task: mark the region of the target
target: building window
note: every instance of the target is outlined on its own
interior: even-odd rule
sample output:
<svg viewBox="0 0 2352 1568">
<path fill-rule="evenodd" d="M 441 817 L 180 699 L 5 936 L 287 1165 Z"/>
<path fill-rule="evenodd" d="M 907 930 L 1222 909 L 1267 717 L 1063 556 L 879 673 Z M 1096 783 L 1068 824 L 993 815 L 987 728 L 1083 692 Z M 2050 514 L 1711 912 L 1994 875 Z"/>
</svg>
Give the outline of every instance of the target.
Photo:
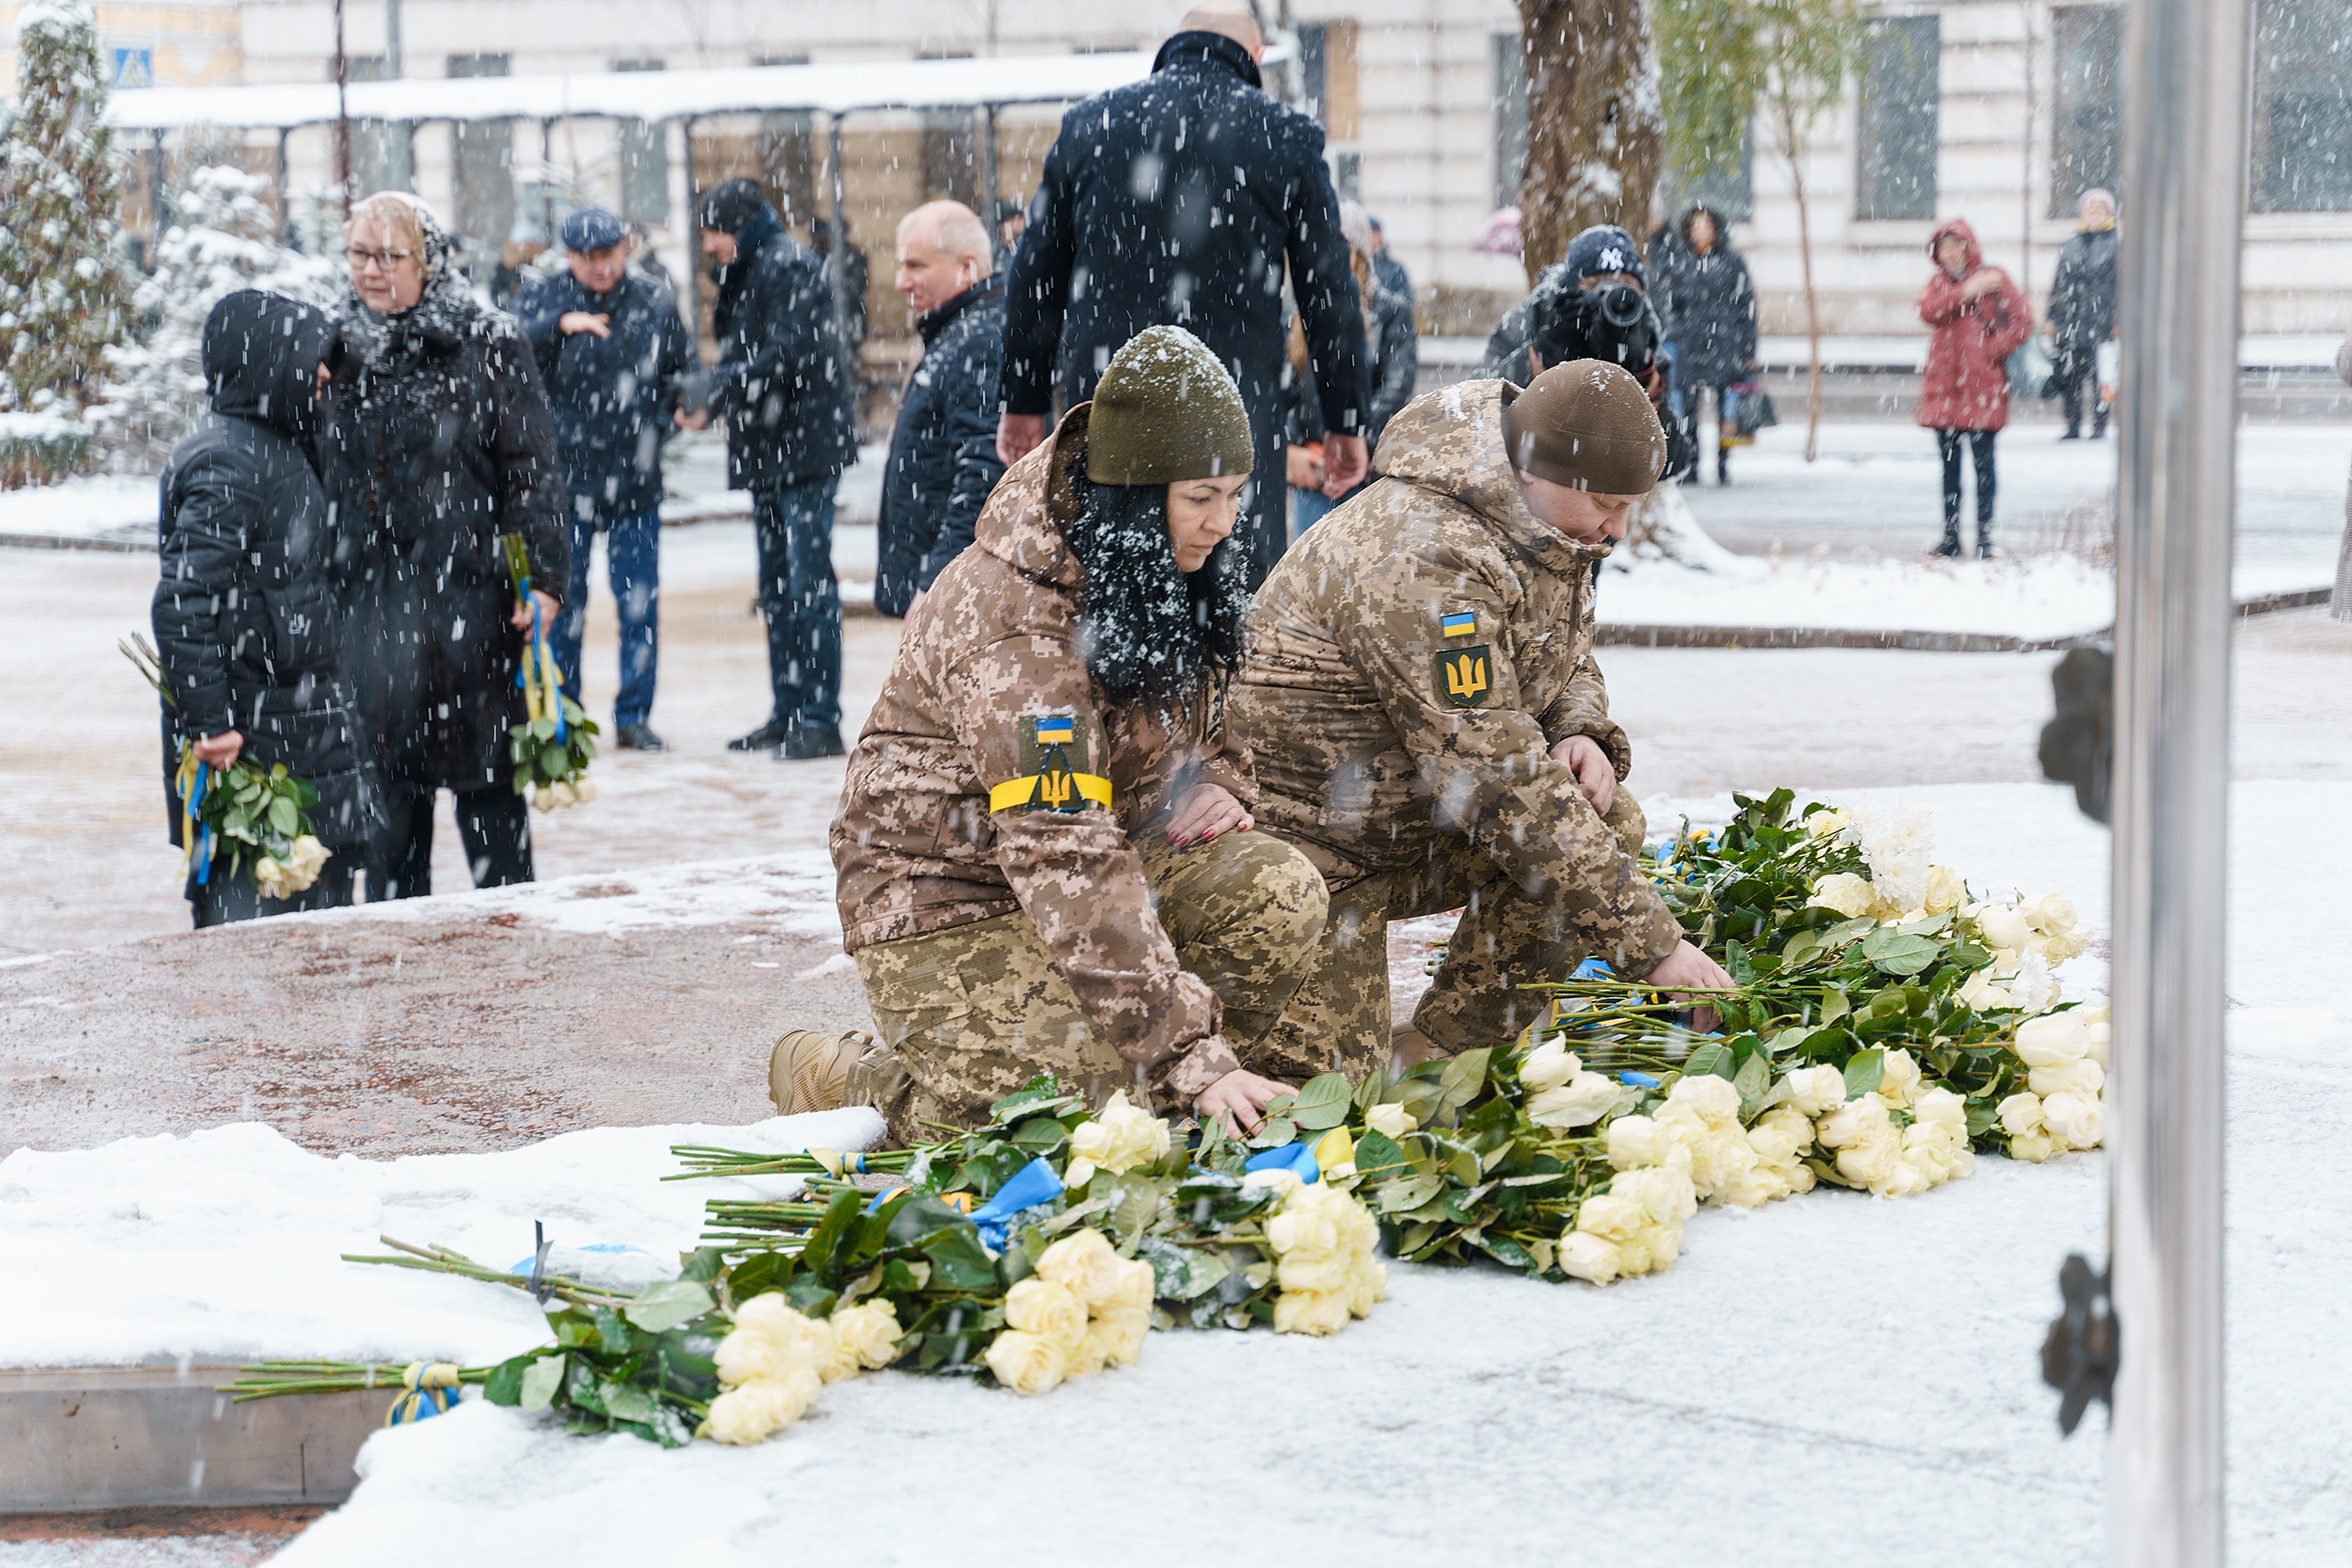
<svg viewBox="0 0 2352 1568">
<path fill-rule="evenodd" d="M 457 232 L 494 256 L 509 237 L 518 214 L 513 172 L 513 122 L 509 120 L 458 121 L 452 127 L 456 225 Z M 446 73 L 451 78 L 502 77 L 510 74 L 510 58 L 505 55 L 470 54 L 448 56 Z"/>
<path fill-rule="evenodd" d="M 626 222 L 652 228 L 667 226 L 670 215 L 667 139 L 663 126 L 636 119 L 623 119 L 616 123 L 620 216 Z M 614 72 L 631 73 L 664 70 L 667 62 L 659 59 L 625 59 L 613 62 Z"/>
<path fill-rule="evenodd" d="M 922 110 L 921 167 L 925 200 L 950 199 L 977 210 L 981 204 L 978 152 L 974 110 L 966 108 L 946 107 Z"/>
<path fill-rule="evenodd" d="M 1916 219 L 1935 216 L 1937 192 L 1937 163 L 1939 137 L 1939 21 L 1930 16 L 1880 18 L 1870 23 L 1860 98 L 1855 216 L 1859 219 Z"/>
<path fill-rule="evenodd" d="M 1328 141 L 1354 142 L 1360 136 L 1357 61 L 1358 25 L 1351 20 L 1298 26 L 1300 80 L 1307 110 L 1324 128 Z"/>
<path fill-rule="evenodd" d="M 2082 193 L 2094 187 L 2120 192 L 2121 63 L 2124 10 L 2120 4 L 2060 6 L 2053 15 L 2053 99 L 2049 216 L 2064 217 L 2075 215 Z"/>
<path fill-rule="evenodd" d="M 2258 212 L 2352 211 L 2352 4 L 2345 0 L 2257 0 L 2252 80 L 2251 209 Z"/>
<path fill-rule="evenodd" d="M 1494 204 L 1497 208 L 1517 205 L 1528 147 L 1528 88 L 1521 35 L 1515 33 L 1493 35 L 1496 169 Z"/>
<path fill-rule="evenodd" d="M 413 187 L 412 128 L 407 122 L 355 119 L 351 127 L 352 177 L 354 197 L 386 190 L 404 191 Z M 346 58 L 346 79 L 352 83 L 386 80 L 387 62 L 383 56 L 352 56 Z"/>
</svg>

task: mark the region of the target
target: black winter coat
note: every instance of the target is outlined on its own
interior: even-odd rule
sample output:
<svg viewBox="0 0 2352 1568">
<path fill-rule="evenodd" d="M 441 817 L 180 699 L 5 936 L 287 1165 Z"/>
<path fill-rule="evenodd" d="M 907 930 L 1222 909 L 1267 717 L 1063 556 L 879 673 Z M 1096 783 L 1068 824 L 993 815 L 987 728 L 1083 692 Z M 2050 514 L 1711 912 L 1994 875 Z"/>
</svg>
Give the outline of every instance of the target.
<svg viewBox="0 0 2352 1568">
<path fill-rule="evenodd" d="M 576 515 L 612 518 L 656 510 L 663 495 L 661 447 L 677 433 L 671 412 L 699 401 L 700 366 L 672 293 L 666 286 L 642 275 L 627 275 L 607 294 L 592 294 L 568 270 L 532 284 L 518 299 L 515 313 L 549 395 L 568 491 Z M 609 317 L 610 338 L 561 331 L 560 319 L 573 310 Z"/>
<path fill-rule="evenodd" d="M 2056 345 L 2065 348 L 2093 347 L 2108 340 L 2116 329 L 2117 232 L 2112 229 L 2077 233 L 2063 245 L 2050 295 L 2048 318 L 2054 326 Z"/>
<path fill-rule="evenodd" d="M 1674 345 L 1674 376 L 1678 387 L 1723 387 L 1749 380 L 1748 363 L 1757 353 L 1757 310 L 1749 270 L 1742 258 L 1723 241 L 1724 221 L 1709 209 L 1695 208 L 1681 220 L 1682 241 L 1663 268 L 1659 310 Z M 1693 216 L 1702 210 L 1715 219 L 1717 237 L 1709 252 L 1698 255 L 1688 244 L 1688 231 Z"/>
<path fill-rule="evenodd" d="M 979 511 L 1005 469 L 995 450 L 1004 313 L 1003 279 L 987 279 L 916 319 L 926 348 L 901 396 L 881 491 L 875 601 L 883 614 L 902 616 L 917 592 L 928 589 L 944 567 L 973 542 Z"/>
<path fill-rule="evenodd" d="M 1304 322 L 1320 405 L 1332 431 L 1363 435 L 1370 418 L 1363 325 L 1319 126 L 1265 95 L 1247 51 L 1221 35 L 1186 31 L 1167 40 L 1150 77 L 1070 109 L 1047 155 L 1008 287 L 1003 398 L 1007 412 L 1042 416 L 1087 399 L 1111 355 L 1148 325 L 1180 324 L 1198 336 L 1234 374 L 1250 416 L 1257 451 L 1248 582 L 1255 585 L 1279 556 L 1286 538 L 1281 485 L 1286 347 L 1282 305 L 1285 262 Z"/>
<path fill-rule="evenodd" d="M 738 259 L 712 272 L 720 289 L 714 316 L 721 359 L 712 374 L 711 405 L 727 423 L 730 489 L 763 489 L 838 474 L 856 461 L 852 368 L 843 344 L 830 287 L 820 258 L 788 237 L 772 213 L 766 210 L 737 235 Z"/>
<path fill-rule="evenodd" d="M 337 678 L 340 616 L 334 589 L 350 554 L 308 450 L 316 368 L 335 348 L 335 323 L 325 313 L 264 292 L 245 290 L 225 298 L 207 323 L 202 350 L 212 406 L 176 446 L 161 479 L 161 575 L 151 610 L 158 654 L 178 705 L 165 709 L 163 765 L 172 841 L 181 843 L 181 805 L 170 789 L 181 743 L 236 729 L 245 738 L 239 759 L 265 767 L 281 763 L 319 791 L 320 805 L 309 815 L 321 845 L 342 855 L 362 850 L 379 807 L 349 689 Z"/>
<path fill-rule="evenodd" d="M 1372 386 L 1368 438 L 1374 450 L 1389 421 L 1415 395 L 1418 370 L 1417 333 L 1410 300 L 1377 284 L 1372 298 L 1372 319 L 1366 339 Z M 1301 383 L 1295 374 L 1286 386 L 1286 437 L 1289 443 L 1303 444 L 1318 440 L 1328 426 L 1321 416 L 1316 389 L 1311 380 Z"/>
<path fill-rule="evenodd" d="M 331 492 L 357 543 L 356 566 L 346 590 L 345 668 L 388 788 L 471 790 L 509 785 L 513 773 L 507 730 L 526 716 L 516 679 L 527 636 L 509 624 L 515 599 L 499 538 L 520 533 L 529 552 L 531 587 L 562 601 L 569 587 L 570 535 L 552 416 L 530 351 L 509 317 L 479 308 L 447 259 L 417 306 L 389 319 L 382 348 L 372 363 L 362 348 L 338 388 L 325 448 Z M 350 323 L 356 301 L 347 307 L 346 340 L 363 339 Z"/>
</svg>

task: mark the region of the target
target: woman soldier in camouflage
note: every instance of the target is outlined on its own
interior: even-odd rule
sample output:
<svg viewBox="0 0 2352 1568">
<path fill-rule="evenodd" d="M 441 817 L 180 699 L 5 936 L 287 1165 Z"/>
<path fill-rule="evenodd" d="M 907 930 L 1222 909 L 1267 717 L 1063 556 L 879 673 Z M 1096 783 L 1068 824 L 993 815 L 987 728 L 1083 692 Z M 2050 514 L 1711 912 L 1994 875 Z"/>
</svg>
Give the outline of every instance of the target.
<svg viewBox="0 0 2352 1568">
<path fill-rule="evenodd" d="M 1284 1083 L 1328 1064 L 1265 1054 L 1263 1047 L 1319 947 L 1327 904 L 1322 878 L 1297 849 L 1250 830 L 1256 790 L 1249 757 L 1222 729 L 1222 695 L 1238 662 L 1245 596 L 1230 536 L 1254 455 L 1249 422 L 1233 380 L 1196 338 L 1166 325 L 1141 332 L 1113 357 L 1091 402 L 1068 410 L 1050 440 L 1010 468 L 980 517 L 976 542 L 946 570 L 908 620 L 895 665 L 853 756 L 831 839 L 842 923 L 881 1035 L 869 1049 L 856 1037 L 787 1035 L 772 1061 L 772 1089 L 786 1113 L 858 1100 L 877 1106 L 902 1142 L 929 1121 L 968 1124 L 1035 1073 L 1052 1070 L 1097 1099 L 1123 1087 L 1160 1109 L 1253 1126 Z"/>
</svg>

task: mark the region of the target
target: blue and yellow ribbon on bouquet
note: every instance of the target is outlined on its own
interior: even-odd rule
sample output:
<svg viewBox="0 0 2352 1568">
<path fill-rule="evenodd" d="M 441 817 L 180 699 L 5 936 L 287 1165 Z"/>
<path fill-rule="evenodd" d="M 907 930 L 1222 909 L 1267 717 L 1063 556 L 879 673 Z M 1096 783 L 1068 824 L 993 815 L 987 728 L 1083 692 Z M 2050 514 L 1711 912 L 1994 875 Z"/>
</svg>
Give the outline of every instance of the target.
<svg viewBox="0 0 2352 1568">
<path fill-rule="evenodd" d="M 528 575 L 519 580 L 519 593 L 531 613 L 531 636 L 515 682 L 525 693 L 528 716 L 534 725 L 543 719 L 551 720 L 554 727 L 553 738 L 559 742 L 566 740 L 567 729 L 562 705 L 562 675 L 550 646 L 540 602 L 531 593 Z"/>
<path fill-rule="evenodd" d="M 183 745 L 174 779 L 174 791 L 182 802 L 184 868 L 193 865 L 198 886 L 207 885 L 214 851 L 214 831 L 201 820 L 203 801 L 210 784 L 212 769 L 195 757 L 193 748 Z"/>
<path fill-rule="evenodd" d="M 404 1392 L 386 1412 L 385 1427 L 412 1424 L 447 1412 L 460 1401 L 460 1368 L 453 1363 L 408 1363 L 403 1373 Z"/>
</svg>

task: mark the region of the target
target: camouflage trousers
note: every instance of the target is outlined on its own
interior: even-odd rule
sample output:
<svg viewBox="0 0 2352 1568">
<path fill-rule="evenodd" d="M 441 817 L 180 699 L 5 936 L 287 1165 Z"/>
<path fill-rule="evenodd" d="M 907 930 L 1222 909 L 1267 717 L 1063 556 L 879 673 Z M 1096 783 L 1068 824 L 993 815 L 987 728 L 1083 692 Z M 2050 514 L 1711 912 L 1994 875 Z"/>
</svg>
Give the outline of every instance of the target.
<svg viewBox="0 0 2352 1568">
<path fill-rule="evenodd" d="M 1028 916 L 1017 913 L 864 947 L 855 955 L 877 1026 L 877 1042 L 849 1071 L 849 1100 L 880 1109 L 897 1145 L 938 1136 L 925 1121 L 968 1127 L 983 1121 L 988 1106 L 1040 1072 L 1053 1071 L 1096 1103 L 1121 1088 L 1138 1103 L 1149 1102 L 1133 1069 L 1093 1025 L 1063 979 Z M 1152 830 L 1137 842 L 1160 919 L 1183 968 L 1206 982 L 1222 1000 L 1222 1035 L 1249 1070 L 1296 1081 L 1300 1064 L 1272 1050 L 1275 1028 L 1318 952 L 1328 902 L 1323 878 L 1297 849 L 1264 831 L 1235 832 L 1178 852 Z"/>
<path fill-rule="evenodd" d="M 1390 921 L 1463 909 L 1463 918 L 1412 1021 L 1438 1051 L 1449 1055 L 1477 1045 L 1506 1043 L 1540 1012 L 1546 999 L 1515 989 L 1520 984 L 1563 977 L 1592 951 L 1558 907 L 1523 895 L 1484 852 L 1457 837 L 1434 836 L 1424 861 L 1400 869 L 1366 869 L 1308 840 L 1294 840 L 1324 874 L 1330 896 L 1322 949 L 1268 1045 L 1275 1055 L 1314 1061 L 1312 1071 L 1339 1070 L 1358 1080 L 1373 1068 L 1391 1064 L 1391 1019 L 1387 930 Z M 1628 854 L 1639 855 L 1647 823 L 1637 799 L 1621 786 L 1603 819 Z"/>
</svg>

